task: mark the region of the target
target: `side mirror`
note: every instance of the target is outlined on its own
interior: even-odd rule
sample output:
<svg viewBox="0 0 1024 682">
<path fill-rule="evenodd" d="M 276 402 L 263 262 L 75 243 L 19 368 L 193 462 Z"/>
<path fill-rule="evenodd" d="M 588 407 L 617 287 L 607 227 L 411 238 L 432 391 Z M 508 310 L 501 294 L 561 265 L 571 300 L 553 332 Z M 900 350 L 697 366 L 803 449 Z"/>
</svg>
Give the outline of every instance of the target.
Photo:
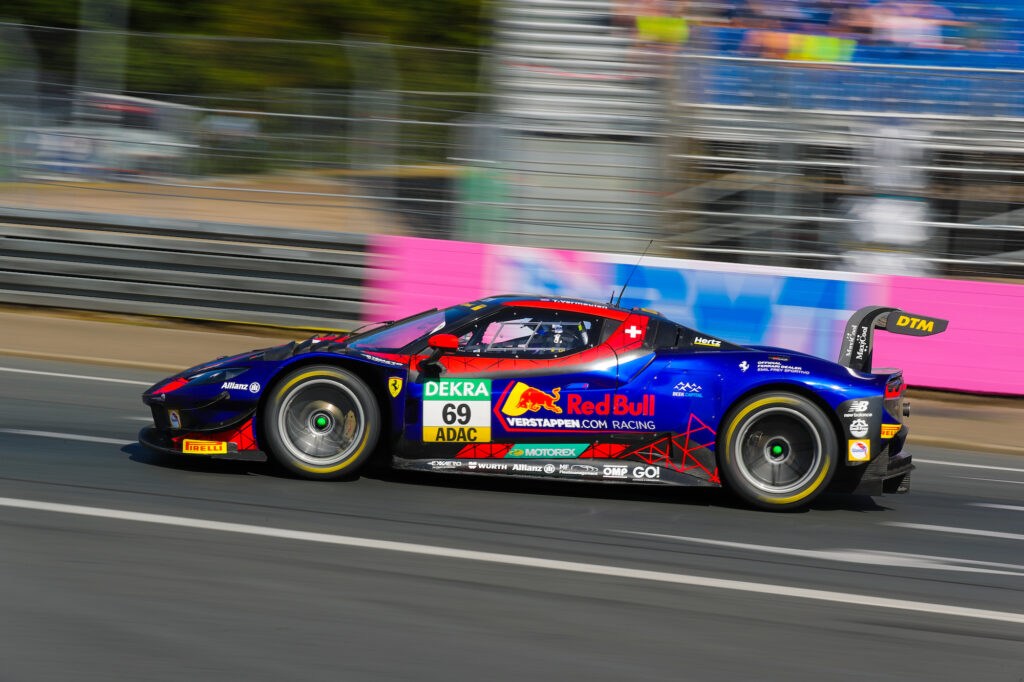
<svg viewBox="0 0 1024 682">
<path fill-rule="evenodd" d="M 458 338 L 451 334 L 437 334 L 432 336 L 428 340 L 428 346 L 434 350 L 447 351 L 453 351 L 458 350 Z"/>
<path fill-rule="evenodd" d="M 445 352 L 458 350 L 458 339 L 454 335 L 448 334 L 438 334 L 431 336 L 428 340 L 428 345 L 433 351 L 430 357 L 424 360 L 419 363 L 419 368 L 427 377 L 436 378 L 440 376 L 444 371 L 444 366 L 439 362 L 440 358 Z"/>
</svg>

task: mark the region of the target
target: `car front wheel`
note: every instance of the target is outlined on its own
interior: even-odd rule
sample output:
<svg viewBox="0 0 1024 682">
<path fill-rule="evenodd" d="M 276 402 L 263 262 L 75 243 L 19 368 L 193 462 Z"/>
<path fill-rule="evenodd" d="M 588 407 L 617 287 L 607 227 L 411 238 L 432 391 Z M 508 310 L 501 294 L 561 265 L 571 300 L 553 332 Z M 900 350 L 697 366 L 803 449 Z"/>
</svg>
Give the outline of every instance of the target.
<svg viewBox="0 0 1024 682">
<path fill-rule="evenodd" d="M 341 368 L 330 366 L 311 366 L 296 369 L 277 383 L 263 410 L 264 430 L 270 454 L 285 468 L 303 477 L 313 479 L 333 479 L 356 473 L 373 451 L 380 434 L 380 411 L 373 393 L 359 377 Z"/>
</svg>

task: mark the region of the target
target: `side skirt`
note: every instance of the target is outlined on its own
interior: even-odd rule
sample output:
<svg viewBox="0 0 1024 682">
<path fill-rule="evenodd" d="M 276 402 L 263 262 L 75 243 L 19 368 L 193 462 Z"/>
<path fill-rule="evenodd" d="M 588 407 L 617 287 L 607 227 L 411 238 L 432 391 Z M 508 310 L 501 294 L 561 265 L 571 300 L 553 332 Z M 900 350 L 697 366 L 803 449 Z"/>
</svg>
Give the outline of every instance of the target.
<svg viewBox="0 0 1024 682">
<path fill-rule="evenodd" d="M 526 459 L 514 461 L 493 458 L 481 459 L 409 459 L 394 457 L 391 464 L 395 469 L 425 471 L 433 473 L 491 475 L 519 478 L 568 480 L 580 482 L 628 483 L 698 487 L 720 487 L 720 483 L 714 482 L 672 469 L 633 460 L 611 459 Z"/>
</svg>

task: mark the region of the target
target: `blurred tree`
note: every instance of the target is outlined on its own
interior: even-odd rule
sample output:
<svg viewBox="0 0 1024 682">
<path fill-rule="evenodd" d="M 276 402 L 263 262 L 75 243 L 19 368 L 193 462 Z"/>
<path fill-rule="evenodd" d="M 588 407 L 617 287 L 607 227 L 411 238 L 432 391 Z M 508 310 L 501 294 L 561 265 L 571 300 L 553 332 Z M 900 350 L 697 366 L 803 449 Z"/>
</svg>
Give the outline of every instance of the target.
<svg viewBox="0 0 1024 682">
<path fill-rule="evenodd" d="M 343 48 L 336 46 L 230 40 L 202 40 L 197 36 L 220 36 L 226 38 L 269 38 L 283 40 L 336 41 L 353 36 L 405 45 L 463 48 L 483 47 L 487 41 L 484 10 L 488 0 L 208 0 L 131 0 L 129 27 L 133 32 L 183 35 L 175 38 L 133 35 L 129 40 L 126 81 L 128 90 L 182 94 L 248 92 L 270 88 L 343 88 L 352 82 Z M 407 82 L 419 82 L 425 72 L 435 77 L 429 87 L 472 91 L 476 86 L 476 57 L 470 53 L 460 58 L 448 53 L 398 51 L 395 56 Z M 6 20 L 61 29 L 78 28 L 79 0 L 5 0 L 0 15 Z M 44 69 L 53 77 L 71 83 L 74 76 L 74 48 L 77 34 L 70 30 L 31 29 L 30 35 Z"/>
</svg>

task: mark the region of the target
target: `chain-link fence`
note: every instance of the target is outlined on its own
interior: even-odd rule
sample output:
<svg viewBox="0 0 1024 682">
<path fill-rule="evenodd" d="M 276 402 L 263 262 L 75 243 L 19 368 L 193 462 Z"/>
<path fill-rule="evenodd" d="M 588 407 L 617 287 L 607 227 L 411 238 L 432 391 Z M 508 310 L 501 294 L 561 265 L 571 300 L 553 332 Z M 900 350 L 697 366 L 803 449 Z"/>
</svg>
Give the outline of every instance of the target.
<svg viewBox="0 0 1024 682">
<path fill-rule="evenodd" d="M 454 224 L 454 184 L 469 150 L 461 150 L 463 121 L 480 109 L 480 52 L 400 46 L 365 39 L 325 42 L 121 33 L 126 61 L 108 66 L 121 72 L 115 79 L 92 67 L 88 79 L 74 78 L 75 66 L 56 62 L 63 72 L 50 72 L 37 47 L 109 33 L 0 24 L 5 39 L 0 52 L 0 126 L 3 146 L 0 205 L 44 207 L 370 232 L 400 232 L 449 237 Z M 100 87 L 108 81 L 122 82 L 125 90 L 113 92 Z"/>
<path fill-rule="evenodd" d="M 1024 147 L 1024 70 L 753 58 L 699 50 L 675 22 L 655 27 L 678 42 L 653 43 L 616 23 L 610 0 L 522 0 L 500 4 L 495 17 L 495 48 L 482 51 L 399 46 L 367 39 L 322 42 L 125 33 L 120 79 L 105 78 L 95 69 L 73 81 L 75 50 L 41 50 L 97 33 L 0 23 L 0 205 L 435 237 L 620 252 L 641 251 L 654 238 L 654 252 L 697 258 L 828 268 L 978 277 L 1019 277 L 1024 259 L 1024 195 L 1019 191 Z M 108 82 L 124 83 L 118 92 L 101 87 Z"/>
</svg>

